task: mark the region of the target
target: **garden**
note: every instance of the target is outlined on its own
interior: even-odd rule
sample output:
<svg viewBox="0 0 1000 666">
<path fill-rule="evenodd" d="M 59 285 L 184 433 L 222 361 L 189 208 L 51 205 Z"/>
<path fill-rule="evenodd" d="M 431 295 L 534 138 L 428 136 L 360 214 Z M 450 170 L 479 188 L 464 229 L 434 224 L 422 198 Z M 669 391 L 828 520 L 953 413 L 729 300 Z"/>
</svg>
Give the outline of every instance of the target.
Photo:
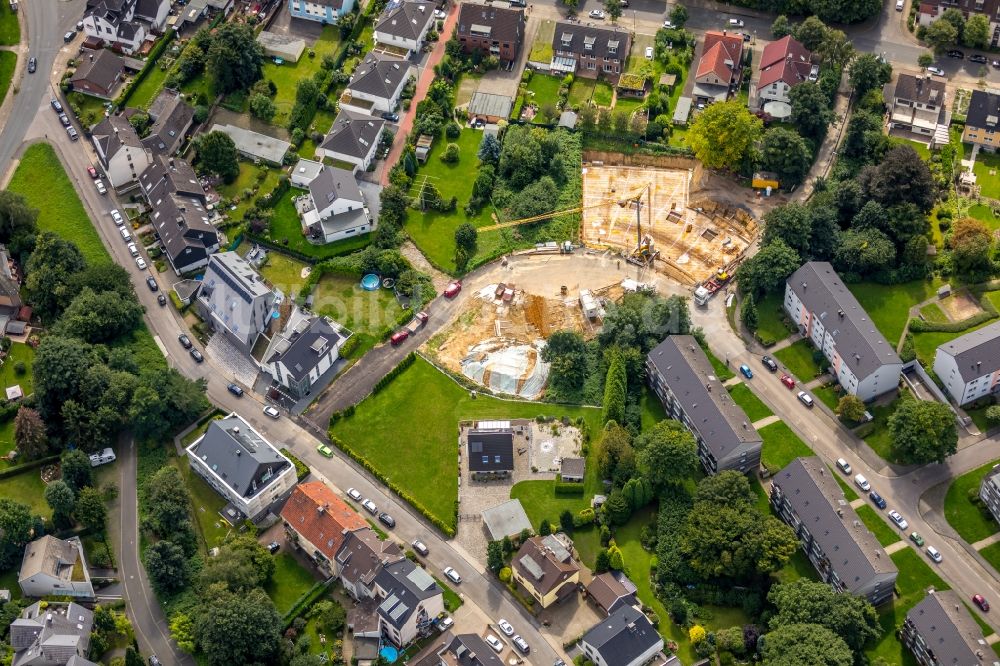
<svg viewBox="0 0 1000 666">
<path fill-rule="evenodd" d="M 756 337 L 765 342 L 768 346 L 785 339 L 796 330 L 789 320 L 783 308 L 784 290 L 779 290 L 768 294 L 756 302 L 758 314 L 758 326 L 756 332 Z"/>
<path fill-rule="evenodd" d="M 349 329 L 357 339 L 356 348 L 351 356 L 358 358 L 385 338 L 386 332 L 392 329 L 399 322 L 403 310 L 391 289 L 379 289 L 375 291 L 367 291 L 361 288 L 359 277 L 327 274 L 318 281 L 312 293 L 314 301 L 313 309 L 320 314 L 327 316 Z"/>
<path fill-rule="evenodd" d="M 788 346 L 773 353 L 774 357 L 788 368 L 790 372 L 794 375 L 803 383 L 809 382 L 821 373 L 822 369 L 816 361 L 814 355 L 817 351 L 809 340 L 801 339 Z"/>
<path fill-rule="evenodd" d="M 813 455 L 812 451 L 784 422 L 778 421 L 762 428 L 758 432 L 762 440 L 761 464 L 773 475 L 782 469 L 794 459 L 800 457 Z"/>
<path fill-rule="evenodd" d="M 0 6 L 0 45 L 5 46 L 16 46 L 20 44 L 21 38 L 20 25 L 16 14 L 10 7 L 9 3 L 2 3 Z"/>
<path fill-rule="evenodd" d="M 943 283 L 939 278 L 928 280 L 920 280 L 891 285 L 885 285 L 868 282 L 849 284 L 848 288 L 871 318 L 876 327 L 884 335 L 892 346 L 898 343 L 908 320 L 910 308 L 933 297 L 938 289 Z"/>
<path fill-rule="evenodd" d="M 996 521 L 979 497 L 979 489 L 984 477 L 1000 460 L 996 460 L 964 474 L 953 480 L 949 486 L 944 501 L 944 513 L 948 522 L 961 538 L 971 544 L 991 536 L 1000 530 Z"/>
</svg>

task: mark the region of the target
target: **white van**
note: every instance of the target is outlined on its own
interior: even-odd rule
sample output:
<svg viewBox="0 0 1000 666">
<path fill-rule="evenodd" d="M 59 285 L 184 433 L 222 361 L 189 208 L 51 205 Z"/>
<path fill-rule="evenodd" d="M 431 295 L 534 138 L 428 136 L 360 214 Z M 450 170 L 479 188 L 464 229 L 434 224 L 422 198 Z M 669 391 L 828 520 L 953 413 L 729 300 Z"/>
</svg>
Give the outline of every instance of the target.
<svg viewBox="0 0 1000 666">
<path fill-rule="evenodd" d="M 895 9 L 900 12 L 904 10 L 904 0 L 896 0 Z"/>
<path fill-rule="evenodd" d="M 112 462 L 116 460 L 116 456 L 111 448 L 107 448 L 97 453 L 89 455 L 91 467 L 95 467 Z"/>
<path fill-rule="evenodd" d="M 866 492 L 870 490 L 870 484 L 865 477 L 861 474 L 857 474 L 854 478 L 855 484 L 862 490 Z"/>
<path fill-rule="evenodd" d="M 128 229 L 123 226 L 120 230 L 121 236 L 126 243 L 130 243 L 132 239 L 131 235 Z"/>
</svg>

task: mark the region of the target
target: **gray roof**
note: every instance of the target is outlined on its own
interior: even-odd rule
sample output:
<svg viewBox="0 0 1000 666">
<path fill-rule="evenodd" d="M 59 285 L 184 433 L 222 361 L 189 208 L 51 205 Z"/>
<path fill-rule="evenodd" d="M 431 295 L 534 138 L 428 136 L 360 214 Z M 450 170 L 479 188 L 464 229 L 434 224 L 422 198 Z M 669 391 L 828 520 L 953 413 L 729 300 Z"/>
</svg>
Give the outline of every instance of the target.
<svg viewBox="0 0 1000 666">
<path fill-rule="evenodd" d="M 228 124 L 223 125 L 214 124 L 210 131 L 220 131 L 230 136 L 234 142 L 238 151 L 251 157 L 275 164 L 281 164 L 283 158 L 291 146 L 289 142 L 247 129 Z"/>
<path fill-rule="evenodd" d="M 273 55 L 284 56 L 293 61 L 297 61 L 305 49 L 306 45 L 303 39 L 289 35 L 264 30 L 258 34 L 257 41 L 264 49 L 266 54 Z M 320 4 L 332 4 L 330 3 L 317 3 Z"/>
<path fill-rule="evenodd" d="M 250 498 L 261 492 L 283 471 L 292 465 L 278 450 L 253 429 L 251 425 L 239 415 L 233 413 L 225 418 L 211 421 L 204 435 L 188 447 L 188 454 L 198 458 L 216 474 L 241 497 Z"/>
<path fill-rule="evenodd" d="M 92 133 L 93 140 L 99 145 L 102 153 L 110 160 L 124 146 L 139 148 L 143 147 L 142 141 L 129 121 L 124 115 L 113 115 L 106 117 L 93 128 Z"/>
<path fill-rule="evenodd" d="M 323 162 L 300 158 L 294 167 L 291 176 L 294 179 L 298 179 L 303 180 L 307 184 L 317 177 L 324 167 Z"/>
<path fill-rule="evenodd" d="M 322 144 L 322 149 L 363 159 L 372 151 L 380 136 L 386 120 L 347 110 L 341 109 Z"/>
<path fill-rule="evenodd" d="M 100 50 L 95 56 L 82 59 L 82 63 L 78 66 L 71 80 L 72 82 L 85 81 L 110 92 L 124 68 L 124 62 L 122 58 L 108 49 Z"/>
<path fill-rule="evenodd" d="M 284 330 L 272 345 L 265 361 L 270 364 L 281 362 L 290 376 L 297 380 L 305 376 L 314 368 L 330 346 L 336 346 L 343 335 L 339 327 L 335 328 L 333 322 L 325 317 L 308 314 L 301 310 L 296 310 L 297 316 L 293 315 L 289 320 Z"/>
<path fill-rule="evenodd" d="M 945 83 L 940 80 L 934 79 L 929 75 L 920 77 L 909 74 L 899 74 L 894 90 L 894 98 L 938 106 L 943 105 L 945 97 Z"/>
<path fill-rule="evenodd" d="M 272 305 L 276 297 L 274 292 L 248 262 L 236 252 L 228 251 L 210 255 L 198 297 L 199 302 L 205 311 L 213 313 L 231 334 L 251 346 L 266 325 Z"/>
<path fill-rule="evenodd" d="M 630 606 L 621 606 L 605 619 L 601 621 L 584 634 L 582 641 L 592 647 L 601 654 L 606 664 L 628 664 L 657 644 L 662 648 L 663 642 L 661 637 L 643 613 Z"/>
<path fill-rule="evenodd" d="M 409 74 L 410 67 L 408 62 L 387 55 L 379 54 L 373 51 L 368 54 L 355 70 L 347 86 L 347 90 L 365 93 L 388 100 L 392 98 Z"/>
<path fill-rule="evenodd" d="M 718 378 L 710 362 L 694 337 L 687 335 L 675 335 L 669 337 L 651 351 L 648 357 L 671 390 L 690 421 L 690 426 L 699 433 L 705 445 L 719 461 L 731 455 L 741 446 L 762 442 L 761 438 L 745 413 L 732 399 L 729 393 Z"/>
<path fill-rule="evenodd" d="M 938 664 L 945 665 L 967 666 L 994 662 L 993 651 L 984 638 L 983 633 L 969 612 L 964 606 L 962 598 L 953 591 L 935 591 L 930 593 L 907 613 L 907 619 L 924 639 L 927 649 L 933 652 Z M 988 655 L 985 660 L 978 657 L 977 651 Z"/>
<path fill-rule="evenodd" d="M 797 457 L 773 478 L 773 484 L 779 487 L 782 494 L 829 560 L 831 569 L 835 572 L 849 591 L 853 592 L 867 584 L 875 575 L 898 572 L 896 566 L 875 537 L 867 528 L 847 501 L 842 490 L 829 469 L 819 457 Z"/>
<path fill-rule="evenodd" d="M 809 312 L 820 319 L 827 332 L 834 338 L 837 352 L 842 360 L 860 381 L 887 364 L 902 364 L 894 348 L 877 329 L 871 319 L 835 271 L 829 262 L 806 262 L 788 278 L 787 285 L 798 297 Z"/>
<path fill-rule="evenodd" d="M 489 38 L 494 41 L 512 43 L 516 46 L 520 41 L 524 31 L 525 21 L 523 8 L 509 8 L 484 4 L 467 2 L 460 5 L 460 10 L 455 32 L 460 36 L 470 36 L 473 30 L 480 34 L 488 32 Z"/>
<path fill-rule="evenodd" d="M 453 637 L 437 654 L 447 660 L 443 663 L 461 666 L 502 666 L 504 662 L 496 652 L 486 644 L 484 639 L 476 634 L 461 634 Z"/>
<path fill-rule="evenodd" d="M 404 626 L 421 602 L 443 593 L 427 570 L 404 558 L 396 562 L 384 566 L 376 576 L 375 583 L 386 593 L 378 607 L 379 616 L 388 623 L 398 629 Z"/>
<path fill-rule="evenodd" d="M 366 587 L 371 584 L 382 565 L 397 561 L 404 557 L 402 550 L 393 540 L 381 541 L 373 530 L 367 527 L 347 534 L 343 545 L 336 555 L 336 560 L 341 566 L 341 578 L 353 584 L 363 583 Z"/>
<path fill-rule="evenodd" d="M 982 376 L 1000 370 L 1000 320 L 938 346 L 938 351 L 954 358 L 960 375 L 965 383 Z"/>
<path fill-rule="evenodd" d="M 154 121 L 150 128 L 150 132 L 142 141 L 143 145 L 150 149 L 154 154 L 173 154 L 183 141 L 185 133 L 192 124 L 194 116 L 194 109 L 183 101 L 177 91 L 163 89 L 148 109 L 148 114 Z"/>
<path fill-rule="evenodd" d="M 600 59 L 607 57 L 613 59 L 624 61 L 628 58 L 631 42 L 631 34 L 627 31 L 617 28 L 607 28 L 560 21 L 556 23 L 552 40 L 553 51 L 571 52 L 579 56 L 585 55 L 589 57 Z M 568 46 L 563 43 L 568 41 Z"/>
<path fill-rule="evenodd" d="M 1000 93 L 992 91 L 973 90 L 966 118 L 966 125 L 978 128 L 996 128 L 1000 121 Z"/>
<path fill-rule="evenodd" d="M 78 560 L 82 559 L 82 549 L 79 539 L 75 538 L 64 540 L 47 535 L 26 544 L 18 579 L 23 581 L 37 575 L 42 574 L 66 581 L 71 581 L 74 567 Z"/>
<path fill-rule="evenodd" d="M 513 104 L 513 100 L 510 96 L 490 93 L 476 92 L 473 96 L 468 107 L 468 114 L 474 115 L 497 116 L 503 118 L 509 118 Z"/>
<path fill-rule="evenodd" d="M 410 40 L 416 40 L 433 20 L 433 12 L 436 7 L 435 3 L 422 0 L 404 0 L 395 6 L 391 3 L 375 27 L 375 31 Z"/>
<path fill-rule="evenodd" d="M 271 289 L 249 263 L 235 251 L 215 253 L 211 258 L 203 281 L 202 294 L 204 294 L 206 286 L 213 287 L 214 283 L 209 282 L 211 278 L 222 282 L 230 295 L 235 295 L 245 302 L 273 293 Z"/>
<path fill-rule="evenodd" d="M 135 15 L 139 17 L 144 18 L 150 21 L 155 19 L 161 4 L 162 0 L 137 0 L 135 7 Z"/>
<path fill-rule="evenodd" d="M 360 187 L 355 179 L 352 171 L 328 166 L 324 166 L 319 173 L 309 184 L 308 188 L 317 211 L 322 211 L 338 199 L 342 199 L 363 204 L 364 200 Z"/>
<path fill-rule="evenodd" d="M 586 462 L 585 458 L 579 457 L 568 457 L 561 460 L 561 473 L 563 477 L 569 476 L 574 477 L 581 477 L 585 476 Z"/>
<path fill-rule="evenodd" d="M 519 500 L 511 499 L 497 506 L 482 511 L 482 518 L 493 540 L 500 540 L 506 536 L 510 537 L 519 534 L 525 529 L 531 530 L 532 526 Z"/>
<path fill-rule="evenodd" d="M 151 221 L 159 234 L 165 250 L 176 268 L 183 272 L 184 267 L 198 262 L 207 256 L 209 248 L 215 247 L 219 242 L 217 229 L 210 223 L 210 213 L 205 206 L 206 195 L 194 171 L 186 161 L 178 159 L 169 159 L 161 155 L 154 158 L 153 162 L 139 177 L 141 187 L 152 209 Z"/>
<path fill-rule="evenodd" d="M 571 129 L 575 128 L 578 120 L 578 116 L 575 112 L 568 110 L 561 112 L 559 122 L 559 126 Z"/>
<path fill-rule="evenodd" d="M 484 430 L 474 429 L 469 431 L 467 437 L 468 464 L 471 472 L 485 472 L 512 471 L 514 467 L 513 433 L 509 428 L 500 430 Z"/>
<path fill-rule="evenodd" d="M 15 651 L 12 666 L 58 666 L 66 663 L 75 655 L 87 655 L 89 650 L 90 636 L 93 625 L 93 612 L 75 603 L 49 603 L 46 609 L 40 606 L 40 601 L 26 608 L 11 624 L 9 642 Z"/>
</svg>

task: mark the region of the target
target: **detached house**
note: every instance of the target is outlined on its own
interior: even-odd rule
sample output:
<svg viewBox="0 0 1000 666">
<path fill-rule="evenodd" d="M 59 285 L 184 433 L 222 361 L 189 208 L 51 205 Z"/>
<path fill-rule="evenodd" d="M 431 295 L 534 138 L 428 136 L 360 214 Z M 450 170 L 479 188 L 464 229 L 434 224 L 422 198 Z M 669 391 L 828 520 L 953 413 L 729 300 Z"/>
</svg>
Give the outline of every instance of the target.
<svg viewBox="0 0 1000 666">
<path fill-rule="evenodd" d="M 894 348 L 877 329 L 871 319 L 828 262 L 813 261 L 805 264 L 788 278 L 785 291 L 784 310 L 799 329 L 830 362 L 832 373 L 847 392 L 866 402 L 897 388 L 901 377 L 902 363 Z"/>
<path fill-rule="evenodd" d="M 481 421 L 467 433 L 467 457 L 470 474 L 474 477 L 481 476 L 488 477 L 507 476 L 513 473 L 514 465 L 514 432 L 509 421 Z"/>
<path fill-rule="evenodd" d="M 119 192 L 131 190 L 139 184 L 139 177 L 152 163 L 151 157 L 135 130 L 124 115 L 112 115 L 105 118 L 93 128 L 91 138 L 103 171 L 111 185 Z"/>
<path fill-rule="evenodd" d="M 380 137 L 385 124 L 385 120 L 349 110 L 343 109 L 338 114 L 330 130 L 316 151 L 317 159 L 328 158 L 354 164 L 354 170 L 367 170 L 374 159 Z"/>
<path fill-rule="evenodd" d="M 163 89 L 149 107 L 148 114 L 152 121 L 148 135 L 142 139 L 142 145 L 155 155 L 173 155 L 178 151 L 193 123 L 194 115 L 194 109 L 183 101 L 178 91 L 167 89 Z"/>
<path fill-rule="evenodd" d="M 470 54 L 478 50 L 485 56 L 490 55 L 495 56 L 503 63 L 516 62 L 524 35 L 526 23 L 523 9 L 471 3 L 463 3 L 460 8 L 455 35 L 461 44 L 465 53 Z"/>
<path fill-rule="evenodd" d="M 398 647 L 407 646 L 430 629 L 432 621 L 444 612 L 443 591 L 424 568 L 404 558 L 395 562 L 383 565 L 375 577 L 374 586 L 376 593 L 377 612 L 380 622 L 381 634 Z"/>
<path fill-rule="evenodd" d="M 934 371 L 956 403 L 960 405 L 965 405 L 1000 391 L 1000 322 L 995 322 L 989 325 L 966 334 L 943 344 L 937 348 L 934 363 Z"/>
<path fill-rule="evenodd" d="M 433 662 L 421 660 L 420 665 L 432 663 L 436 666 L 503 666 L 504 662 L 498 654 L 486 644 L 485 640 L 477 634 L 460 634 L 451 637 L 450 642 L 445 635 L 446 642 L 442 643 L 443 647 L 436 653 L 437 661 Z"/>
<path fill-rule="evenodd" d="M 602 77 L 613 85 L 617 84 L 630 52 L 631 44 L 631 33 L 617 28 L 608 28 L 582 25 L 578 23 L 556 22 L 552 43 L 553 57 L 549 67 L 553 73 L 570 73 L 587 78 Z"/>
<path fill-rule="evenodd" d="M 400 96 L 409 78 L 410 66 L 407 61 L 389 56 L 378 54 L 373 51 L 356 68 L 340 100 L 340 108 L 364 114 L 377 115 L 383 112 L 391 112 L 398 106 Z"/>
<path fill-rule="evenodd" d="M 67 596 L 91 599 L 95 596 L 88 569 L 81 540 L 77 537 L 61 540 L 49 534 L 26 544 L 18 579 L 19 585 L 25 597 Z"/>
<path fill-rule="evenodd" d="M 340 571 L 340 579 L 346 591 L 356 600 L 361 601 L 373 598 L 375 594 L 374 581 L 383 564 L 389 564 L 405 558 L 398 544 L 391 540 L 381 541 L 372 529 L 362 529 L 348 533 L 342 546 L 336 556 L 336 566 Z"/>
<path fill-rule="evenodd" d="M 554 535 L 531 537 L 523 543 L 512 559 L 512 579 L 538 601 L 542 608 L 546 608 L 573 595 L 579 582 L 580 567 L 573 559 L 566 547 Z"/>
<path fill-rule="evenodd" d="M 340 575 L 336 554 L 344 544 L 349 533 L 368 528 L 367 521 L 321 481 L 312 481 L 297 485 L 282 509 L 281 514 L 285 530 L 293 540 L 321 571 L 325 576 L 335 577 Z"/>
<path fill-rule="evenodd" d="M 316 177 L 309 182 L 306 194 L 295 197 L 295 207 L 300 217 L 303 234 L 315 243 L 328 243 L 370 232 L 374 226 L 367 210 L 364 196 L 351 171 L 324 165 Z"/>
<path fill-rule="evenodd" d="M 26 608 L 10 625 L 9 643 L 14 652 L 12 666 L 97 666 L 86 658 L 90 648 L 91 633 L 93 629 L 93 611 L 75 603 L 47 603 L 40 601 Z"/>
<path fill-rule="evenodd" d="M 611 615 L 621 607 L 637 605 L 637 588 L 623 572 L 615 571 L 609 571 L 604 573 L 595 575 L 587 588 L 587 594 L 607 615 Z"/>
<path fill-rule="evenodd" d="M 170 0 L 88 0 L 83 20 L 83 30 L 89 39 L 117 48 L 128 54 L 132 54 L 140 49 L 144 41 L 154 38 L 150 33 L 162 33 L 165 28 L 170 7 Z"/>
<path fill-rule="evenodd" d="M 622 606 L 590 629 L 580 640 L 580 645 L 586 658 L 597 666 L 642 666 L 663 650 L 664 642 L 656 629 L 644 614 L 632 606 Z"/>
<path fill-rule="evenodd" d="M 311 394 L 314 386 L 327 371 L 331 369 L 339 357 L 339 350 L 350 336 L 350 332 L 328 318 L 295 308 L 281 333 L 273 337 L 261 364 L 262 370 L 271 375 L 273 387 L 295 400 L 304 398 Z"/>
<path fill-rule="evenodd" d="M 948 121 L 946 115 L 946 90 L 945 83 L 930 76 L 915 76 L 907 74 L 899 74 L 891 95 L 889 129 L 911 134 L 913 138 L 920 139 L 934 143 L 948 142 Z"/>
<path fill-rule="evenodd" d="M 225 418 L 211 421 L 206 432 L 186 449 L 190 467 L 229 502 L 222 512 L 223 517 L 233 525 L 245 519 L 255 520 L 267 512 L 271 505 L 285 497 L 296 484 L 296 473 L 293 464 L 261 435 L 242 416 L 232 413 Z"/>
<path fill-rule="evenodd" d="M 791 113 L 790 90 L 801 82 L 817 80 L 819 68 L 811 63 L 811 53 L 799 42 L 789 35 L 764 47 L 758 69 L 758 78 L 751 87 L 750 99 L 752 109 L 762 111 L 774 118 L 781 119 L 789 117 Z"/>
<path fill-rule="evenodd" d="M 1000 144 L 1000 93 L 992 91 L 973 90 L 966 117 L 966 122 L 962 137 L 962 142 L 975 144 L 991 152 L 996 151 Z"/>
<path fill-rule="evenodd" d="M 389 4 L 382 16 L 375 25 L 374 36 L 376 43 L 384 46 L 395 47 L 396 55 L 406 58 L 422 48 L 426 35 L 434 22 L 433 12 L 438 7 L 435 3 L 424 0 L 396 0 Z"/>
<path fill-rule="evenodd" d="M 983 632 L 959 595 L 951 590 L 929 591 L 927 596 L 908 612 L 899 634 L 903 645 L 907 647 L 921 666 L 943 666 L 950 663 L 959 666 L 996 663 L 992 648 L 985 638 Z"/>
<path fill-rule="evenodd" d="M 352 12 L 355 5 L 354 0 L 289 0 L 289 10 L 292 17 L 332 25 L 337 23 L 341 17 Z"/>
<path fill-rule="evenodd" d="M 197 297 L 196 306 L 199 314 L 211 327 L 244 353 L 249 354 L 260 336 L 268 328 L 276 307 L 276 294 L 247 261 L 234 251 L 211 254 Z"/>
<path fill-rule="evenodd" d="M 109 50 L 103 49 L 96 53 L 92 53 L 82 57 L 80 63 L 69 81 L 74 91 L 107 100 L 112 98 L 124 72 L 124 61 L 121 57 Z"/>
<path fill-rule="evenodd" d="M 699 61 L 694 80 L 693 96 L 696 102 L 703 104 L 727 100 L 730 94 L 739 89 L 743 68 L 743 37 L 738 33 L 708 31 L 705 35 L 701 57 Z"/>
</svg>

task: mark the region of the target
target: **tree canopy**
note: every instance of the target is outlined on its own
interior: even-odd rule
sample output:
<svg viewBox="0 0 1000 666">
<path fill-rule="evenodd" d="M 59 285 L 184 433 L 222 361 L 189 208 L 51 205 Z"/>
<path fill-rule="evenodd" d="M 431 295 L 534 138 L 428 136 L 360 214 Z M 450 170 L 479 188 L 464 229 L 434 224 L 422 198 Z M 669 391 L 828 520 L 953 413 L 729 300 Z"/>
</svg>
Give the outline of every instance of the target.
<svg viewBox="0 0 1000 666">
<path fill-rule="evenodd" d="M 836 592 L 827 584 L 806 579 L 800 579 L 793 582 L 772 586 L 767 598 L 778 610 L 769 620 L 772 631 L 786 625 L 801 624 L 814 624 L 823 626 L 842 639 L 859 656 L 865 645 L 881 636 L 882 631 L 875 608 L 862 597 Z"/>
<path fill-rule="evenodd" d="M 791 624 L 781 626 L 762 637 L 763 645 L 761 652 L 765 666 L 852 666 L 854 659 L 851 651 L 841 637 L 824 627 L 817 624 Z"/>
<path fill-rule="evenodd" d="M 739 99 L 711 104 L 695 118 L 688 130 L 687 139 L 696 157 L 708 168 L 736 170 L 748 155 L 751 148 L 760 137 L 763 130 L 763 122 L 751 113 Z"/>
<path fill-rule="evenodd" d="M 238 153 L 234 142 L 228 134 L 220 131 L 213 131 L 200 135 L 194 142 L 197 154 L 197 163 L 204 171 L 220 176 L 227 183 L 232 182 L 239 174 Z"/>
<path fill-rule="evenodd" d="M 800 183 L 812 164 L 812 152 L 807 142 L 797 132 L 781 127 L 775 127 L 770 129 L 765 133 L 760 147 L 761 155 L 761 163 L 764 168 L 777 174 L 781 182 L 787 185 L 791 185 Z"/>
<path fill-rule="evenodd" d="M 888 426 L 894 450 L 907 463 L 921 464 L 933 462 L 942 463 L 957 451 L 958 434 L 954 417 L 947 405 L 934 401 L 926 401 L 907 398 L 902 400 L 888 420 Z"/>
<path fill-rule="evenodd" d="M 211 666 L 227 666 L 231 664 L 262 664 L 271 663 L 271 658 L 277 651 L 280 638 L 281 620 L 273 603 L 264 591 L 258 588 L 243 594 L 235 594 L 227 589 L 224 584 L 218 583 L 205 590 L 199 612 L 199 621 L 195 624 L 196 639 Z"/>
<path fill-rule="evenodd" d="M 214 33 L 207 55 L 208 70 L 212 73 L 215 87 L 218 93 L 225 94 L 241 90 L 248 90 L 262 75 L 263 47 L 257 42 L 253 27 L 246 23 L 225 22 Z"/>
<path fill-rule="evenodd" d="M 698 469 L 697 445 L 693 436 L 678 420 L 666 419 L 657 423 L 652 429 L 644 430 L 635 441 L 635 446 L 638 450 L 637 461 L 640 472 L 657 491 L 667 485 L 681 483 L 692 476 Z"/>
</svg>

